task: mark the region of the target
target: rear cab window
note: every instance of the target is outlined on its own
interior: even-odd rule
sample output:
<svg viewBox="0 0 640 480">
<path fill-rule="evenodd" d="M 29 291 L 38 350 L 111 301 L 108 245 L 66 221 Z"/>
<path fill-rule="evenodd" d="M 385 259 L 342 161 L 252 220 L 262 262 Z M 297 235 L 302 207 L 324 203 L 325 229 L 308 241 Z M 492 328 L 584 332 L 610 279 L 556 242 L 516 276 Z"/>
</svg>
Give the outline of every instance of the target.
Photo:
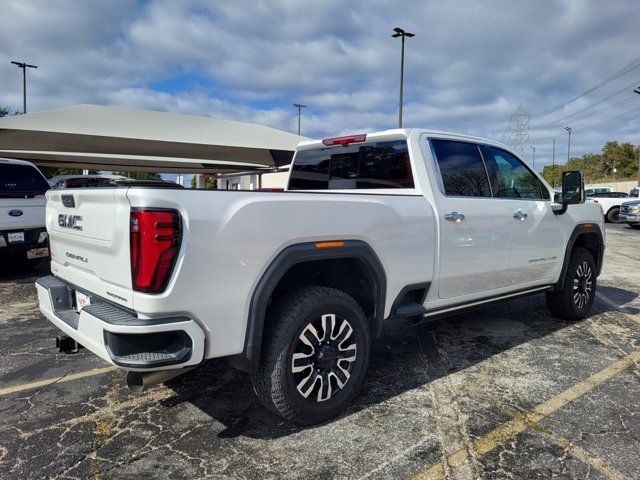
<svg viewBox="0 0 640 480">
<path fill-rule="evenodd" d="M 32 197 L 38 195 L 43 195 L 50 187 L 43 175 L 34 167 L 29 165 L 0 162 L 0 197 Z"/>
<path fill-rule="evenodd" d="M 431 142 L 440 171 L 444 192 L 448 196 L 492 197 L 492 194 L 487 173 L 477 144 L 468 142 L 432 139 Z"/>
<path fill-rule="evenodd" d="M 403 189 L 414 188 L 414 182 L 406 139 L 365 143 L 356 143 L 345 146 L 335 146 L 316 148 L 297 152 L 291 171 L 288 190 L 328 190 L 363 189 Z"/>
</svg>

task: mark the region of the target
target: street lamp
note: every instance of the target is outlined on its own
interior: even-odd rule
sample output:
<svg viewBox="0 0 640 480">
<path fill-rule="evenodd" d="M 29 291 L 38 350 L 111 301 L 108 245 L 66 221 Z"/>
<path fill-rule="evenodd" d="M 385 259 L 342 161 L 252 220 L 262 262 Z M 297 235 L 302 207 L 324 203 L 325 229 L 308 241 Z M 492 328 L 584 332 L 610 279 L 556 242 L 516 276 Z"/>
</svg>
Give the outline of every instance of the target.
<svg viewBox="0 0 640 480">
<path fill-rule="evenodd" d="M 407 32 L 403 29 L 399 27 L 394 28 L 395 33 L 391 36 L 395 38 L 401 37 L 401 58 L 400 81 L 399 110 L 399 128 L 402 128 L 402 120 L 403 98 L 403 87 L 404 65 L 404 59 L 405 37 L 409 37 L 410 38 L 415 36 L 415 34 Z"/>
<path fill-rule="evenodd" d="M 535 154 L 536 148 L 532 146 L 530 146 L 533 152 L 532 167 L 535 171 Z"/>
<path fill-rule="evenodd" d="M 301 108 L 305 108 L 308 106 L 298 103 L 293 103 L 293 106 L 297 108 L 298 110 L 298 126 L 297 131 L 298 135 L 300 135 L 301 129 Z"/>
<path fill-rule="evenodd" d="M 571 136 L 572 129 L 569 127 L 565 127 L 565 129 L 568 133 L 568 138 L 567 157 L 567 168 L 570 156 L 570 152 Z"/>
<path fill-rule="evenodd" d="M 556 177 L 555 168 L 555 143 L 556 139 L 554 138 L 553 137 L 552 157 L 552 170 L 553 174 L 552 179 L 552 186 L 555 190 L 555 175 Z"/>
<path fill-rule="evenodd" d="M 639 148 L 638 163 L 638 178 L 637 182 L 639 188 L 640 186 L 640 150 Z M 640 86 L 633 90 L 635 94 L 640 94 Z"/>
<path fill-rule="evenodd" d="M 26 68 L 39 68 L 35 65 L 31 65 L 24 62 L 11 61 L 12 64 L 14 64 L 23 70 L 23 113 L 25 114 L 27 113 L 26 90 Z"/>
</svg>

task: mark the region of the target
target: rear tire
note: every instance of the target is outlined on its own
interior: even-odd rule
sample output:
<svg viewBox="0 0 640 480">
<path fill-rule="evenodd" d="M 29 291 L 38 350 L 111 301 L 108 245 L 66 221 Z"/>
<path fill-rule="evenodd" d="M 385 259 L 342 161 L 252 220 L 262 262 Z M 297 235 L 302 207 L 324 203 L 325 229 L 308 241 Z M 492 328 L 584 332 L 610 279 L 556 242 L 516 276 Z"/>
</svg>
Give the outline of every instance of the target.
<svg viewBox="0 0 640 480">
<path fill-rule="evenodd" d="M 631 228 L 636 229 L 640 229 L 640 224 L 636 223 L 637 224 L 628 224 Z"/>
<path fill-rule="evenodd" d="M 595 262 L 592 255 L 587 249 L 579 247 L 573 251 L 567 270 L 565 278 L 560 290 L 546 292 L 547 305 L 553 316 L 568 320 L 578 320 L 586 317 L 594 301 L 597 283 Z"/>
<path fill-rule="evenodd" d="M 617 207 L 612 207 L 607 213 L 606 217 L 608 222 L 613 223 L 620 223 L 619 214 L 620 209 Z"/>
<path fill-rule="evenodd" d="M 359 304 L 350 296 L 339 290 L 321 286 L 306 286 L 288 293 L 275 300 L 267 315 L 260 366 L 258 372 L 251 376 L 252 387 L 260 400 L 270 410 L 295 423 L 303 425 L 315 424 L 329 419 L 339 414 L 351 401 L 357 392 L 365 376 L 370 350 L 370 333 L 366 318 Z"/>
</svg>

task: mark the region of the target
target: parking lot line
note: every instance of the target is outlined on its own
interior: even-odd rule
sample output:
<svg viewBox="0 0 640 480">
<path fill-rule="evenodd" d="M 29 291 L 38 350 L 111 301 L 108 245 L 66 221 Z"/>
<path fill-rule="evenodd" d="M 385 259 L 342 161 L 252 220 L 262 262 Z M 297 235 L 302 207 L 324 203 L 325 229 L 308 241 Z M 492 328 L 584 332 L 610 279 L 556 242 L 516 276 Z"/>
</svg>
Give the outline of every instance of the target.
<svg viewBox="0 0 640 480">
<path fill-rule="evenodd" d="M 0 389 L 0 396 L 3 396 L 18 392 L 34 389 L 56 383 L 61 383 L 106 373 L 117 369 L 113 366 L 107 366 L 109 367 L 104 367 L 53 378 L 5 388 Z"/>
<path fill-rule="evenodd" d="M 557 411 L 561 408 L 609 380 L 640 360 L 640 350 L 636 350 L 607 367 L 528 411 L 518 415 L 497 427 L 473 442 L 477 455 L 483 455 L 487 453 L 531 427 L 535 427 L 542 420 Z M 411 476 L 415 480 L 438 479 L 445 478 L 445 467 L 443 462 L 438 462 Z M 453 469 L 457 469 L 470 459 L 466 448 L 461 448 L 446 458 L 447 465 Z"/>
<path fill-rule="evenodd" d="M 587 464 L 608 478 L 615 480 L 630 480 L 629 477 L 609 465 L 603 460 L 592 455 L 588 452 L 565 438 L 538 424 L 535 424 L 532 429 L 557 445 L 574 457 Z"/>
<path fill-rule="evenodd" d="M 624 314 L 627 317 L 636 322 L 640 324 L 640 316 L 628 312 L 613 301 L 603 294 L 597 291 L 596 296 L 606 304 L 614 309 L 619 312 Z"/>
</svg>

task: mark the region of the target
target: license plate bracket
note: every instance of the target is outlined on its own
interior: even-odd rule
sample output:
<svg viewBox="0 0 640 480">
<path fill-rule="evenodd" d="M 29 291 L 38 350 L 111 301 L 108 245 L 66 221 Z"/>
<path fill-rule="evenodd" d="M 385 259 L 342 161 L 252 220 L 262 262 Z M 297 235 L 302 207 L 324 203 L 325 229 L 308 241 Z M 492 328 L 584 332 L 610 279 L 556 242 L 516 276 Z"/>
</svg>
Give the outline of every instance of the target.
<svg viewBox="0 0 640 480">
<path fill-rule="evenodd" d="M 83 308 L 90 305 L 91 303 L 91 298 L 87 295 L 77 290 L 75 292 L 76 306 L 76 310 L 79 314 Z"/>
<path fill-rule="evenodd" d="M 49 251 L 47 247 L 40 247 L 42 248 L 37 248 L 29 249 L 27 252 L 27 258 L 30 259 L 35 259 L 48 257 L 49 253 Z"/>
</svg>

